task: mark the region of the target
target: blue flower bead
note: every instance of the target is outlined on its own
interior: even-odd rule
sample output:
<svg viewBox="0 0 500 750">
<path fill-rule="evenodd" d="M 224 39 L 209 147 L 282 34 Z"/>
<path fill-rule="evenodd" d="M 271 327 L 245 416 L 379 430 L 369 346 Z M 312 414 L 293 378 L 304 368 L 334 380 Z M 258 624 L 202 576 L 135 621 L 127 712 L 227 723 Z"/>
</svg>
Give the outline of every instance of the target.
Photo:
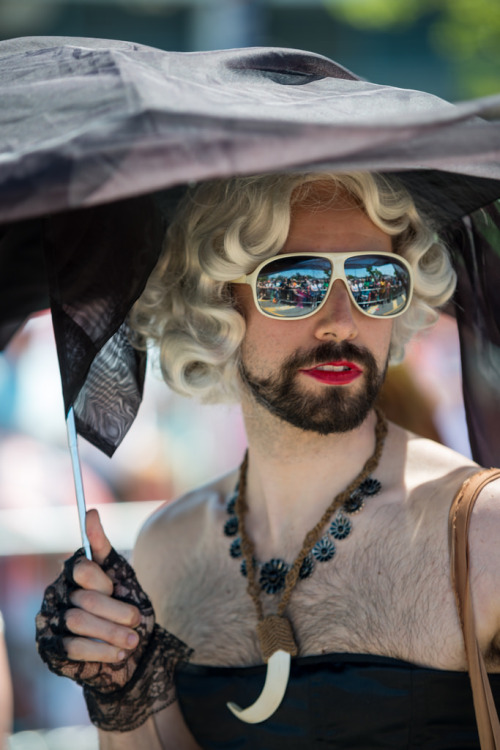
<svg viewBox="0 0 500 750">
<path fill-rule="evenodd" d="M 231 544 L 229 549 L 230 553 L 231 558 L 238 558 L 242 556 L 241 540 L 238 536 Z"/>
<path fill-rule="evenodd" d="M 378 494 L 381 489 L 381 485 L 380 481 L 371 477 L 369 477 L 363 481 L 359 488 L 359 491 L 366 495 L 371 496 Z"/>
<path fill-rule="evenodd" d="M 320 562 L 325 562 L 330 560 L 334 556 L 336 549 L 334 544 L 329 537 L 325 535 L 315 544 L 312 550 L 312 553 L 316 559 Z"/>
<path fill-rule="evenodd" d="M 340 512 L 332 522 L 330 528 L 330 532 L 333 537 L 338 540 L 342 540 L 349 536 L 350 532 L 351 534 L 352 526 L 351 521 L 343 514 Z"/>
<path fill-rule="evenodd" d="M 347 513 L 351 514 L 359 512 L 363 508 L 364 502 L 364 497 L 362 493 L 357 490 L 346 500 L 343 506 L 343 510 Z"/>
<path fill-rule="evenodd" d="M 238 531 L 238 520 L 237 516 L 233 515 L 225 522 L 224 527 L 224 534 L 227 536 L 234 536 Z"/>
<path fill-rule="evenodd" d="M 289 567 L 285 561 L 278 559 L 272 559 L 269 561 L 262 565 L 259 581 L 262 590 L 266 593 L 273 594 L 284 588 L 286 575 L 288 571 Z"/>
<path fill-rule="evenodd" d="M 238 495 L 238 494 L 237 490 L 231 497 L 228 502 L 226 506 L 227 514 L 231 515 L 235 513 L 235 507 Z"/>
</svg>

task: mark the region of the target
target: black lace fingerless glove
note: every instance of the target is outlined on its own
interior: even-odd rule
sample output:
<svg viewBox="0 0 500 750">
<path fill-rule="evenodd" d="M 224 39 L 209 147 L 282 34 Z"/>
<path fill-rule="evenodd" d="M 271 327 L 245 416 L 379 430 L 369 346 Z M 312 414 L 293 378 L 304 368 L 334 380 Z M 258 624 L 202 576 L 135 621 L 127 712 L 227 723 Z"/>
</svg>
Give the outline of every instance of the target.
<svg viewBox="0 0 500 750">
<path fill-rule="evenodd" d="M 68 659 L 63 643 L 63 638 L 72 635 L 67 629 L 65 621 L 66 611 L 73 606 L 69 597 L 76 588 L 72 574 L 75 561 L 85 553 L 80 549 L 65 563 L 63 571 L 56 581 L 46 589 L 41 609 L 36 618 L 36 638 L 40 655 L 51 671 L 70 678 L 82 685 L 91 721 L 102 730 L 126 732 L 136 728 L 145 722 L 150 715 L 168 706 L 175 700 L 174 671 L 178 662 L 188 660 L 192 652 L 184 643 L 155 623 L 155 614 L 150 601 L 138 582 L 133 569 L 124 558 L 112 550 L 101 567 L 114 583 L 114 598 L 135 605 L 141 612 L 141 621 L 136 630 L 139 636 L 139 644 L 123 661 L 111 664 L 100 662 L 81 662 Z"/>
</svg>

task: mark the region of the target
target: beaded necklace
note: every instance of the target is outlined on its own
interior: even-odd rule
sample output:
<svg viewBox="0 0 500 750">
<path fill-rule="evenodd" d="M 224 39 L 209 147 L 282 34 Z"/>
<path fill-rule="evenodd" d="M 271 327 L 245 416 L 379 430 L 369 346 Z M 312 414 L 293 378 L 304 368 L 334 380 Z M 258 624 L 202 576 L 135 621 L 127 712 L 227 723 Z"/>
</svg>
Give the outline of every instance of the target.
<svg viewBox="0 0 500 750">
<path fill-rule="evenodd" d="M 329 562 L 336 553 L 336 541 L 341 541 L 347 538 L 352 530 L 352 523 L 350 517 L 363 509 L 365 498 L 374 496 L 381 491 L 381 482 L 373 477 L 369 477 L 363 481 L 338 510 L 325 533 L 313 547 L 311 551 L 305 558 L 299 570 L 298 579 L 302 580 L 308 578 L 312 573 L 317 563 Z M 286 577 L 292 565 L 280 558 L 273 558 L 266 562 L 262 563 L 252 558 L 253 567 L 259 570 L 259 584 L 262 591 L 267 594 L 275 594 L 284 588 Z M 231 557 L 237 559 L 242 557 L 241 537 L 237 536 L 239 525 L 235 507 L 239 488 L 239 482 L 225 507 L 229 517 L 224 525 L 224 534 L 229 537 L 236 537 L 229 546 L 229 553 Z M 247 564 L 244 558 L 240 565 L 240 571 L 243 577 L 247 577 Z"/>
<path fill-rule="evenodd" d="M 239 530 L 239 537 L 231 543 L 230 552 L 232 557 L 243 557 L 241 572 L 248 578 L 248 591 L 254 603 L 258 619 L 257 629 L 262 653 L 266 662 L 273 652 L 280 649 L 292 655 L 297 655 L 297 648 L 289 620 L 283 616 L 293 590 L 299 579 L 307 578 L 311 574 L 315 560 L 323 562 L 332 558 L 335 553 L 335 546 L 330 537 L 345 539 L 351 531 L 351 522 L 348 516 L 362 509 L 365 496 L 375 494 L 381 489 L 380 481 L 369 477 L 378 466 L 387 432 L 387 423 L 382 413 L 376 409 L 377 420 L 375 431 L 376 444 L 373 454 L 366 462 L 361 471 L 348 487 L 335 497 L 318 522 L 305 536 L 302 547 L 293 564 L 289 566 L 284 560 L 274 559 L 261 565 L 260 586 L 257 582 L 256 573 L 258 566 L 255 559 L 253 542 L 247 535 L 245 527 L 245 516 L 248 509 L 246 498 L 246 485 L 248 458 L 247 452 L 240 468 L 237 496 L 233 496 L 228 503 L 229 518 L 223 528 L 226 535 L 235 535 Z M 284 589 L 275 615 L 264 616 L 260 593 L 261 589 L 269 594 Z M 329 532 L 321 537 L 323 529 L 331 521 Z M 332 522 L 332 515 L 342 509 Z"/>
</svg>

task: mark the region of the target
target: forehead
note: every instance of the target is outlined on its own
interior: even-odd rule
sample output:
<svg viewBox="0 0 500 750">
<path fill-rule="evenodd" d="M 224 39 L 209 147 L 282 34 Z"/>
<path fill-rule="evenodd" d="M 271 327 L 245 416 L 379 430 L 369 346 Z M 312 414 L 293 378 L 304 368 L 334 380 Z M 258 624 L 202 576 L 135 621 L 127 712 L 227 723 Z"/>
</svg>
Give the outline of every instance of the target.
<svg viewBox="0 0 500 750">
<path fill-rule="evenodd" d="M 289 233 L 281 252 L 310 251 L 371 251 L 376 250 L 388 252 L 392 251 L 392 238 L 374 223 L 367 215 L 356 199 L 347 192 L 320 184 L 309 188 L 306 196 L 296 195 L 292 206 Z"/>
</svg>

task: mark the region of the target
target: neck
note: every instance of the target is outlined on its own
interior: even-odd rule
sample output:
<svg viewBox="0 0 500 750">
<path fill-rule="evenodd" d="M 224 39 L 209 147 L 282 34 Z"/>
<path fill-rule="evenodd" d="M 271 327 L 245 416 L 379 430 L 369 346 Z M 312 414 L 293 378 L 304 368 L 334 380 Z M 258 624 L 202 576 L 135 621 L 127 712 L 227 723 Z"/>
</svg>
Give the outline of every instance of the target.
<svg viewBox="0 0 500 750">
<path fill-rule="evenodd" d="M 374 450 L 376 417 L 373 411 L 359 427 L 349 432 L 324 436 L 297 428 L 272 415 L 259 405 L 247 399 L 242 405 L 249 446 L 246 496 L 248 505 L 247 528 L 250 537 L 255 541 L 257 557 L 261 559 L 292 553 L 301 544 L 305 532 L 317 522 L 334 497 L 352 482 Z"/>
</svg>

